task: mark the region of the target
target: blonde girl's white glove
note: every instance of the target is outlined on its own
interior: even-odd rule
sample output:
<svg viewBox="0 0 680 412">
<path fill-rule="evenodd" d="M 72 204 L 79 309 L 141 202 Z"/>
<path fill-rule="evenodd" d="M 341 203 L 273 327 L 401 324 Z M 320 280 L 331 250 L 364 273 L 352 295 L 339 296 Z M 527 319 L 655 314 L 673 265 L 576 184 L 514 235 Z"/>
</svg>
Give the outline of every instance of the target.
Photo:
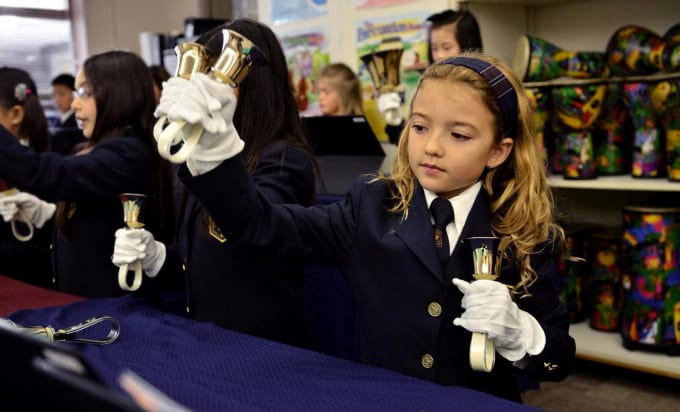
<svg viewBox="0 0 680 412">
<path fill-rule="evenodd" d="M 398 93 L 394 92 L 382 93 L 378 98 L 378 108 L 388 125 L 397 126 L 403 122 L 403 117 L 401 111 L 401 98 Z"/>
<path fill-rule="evenodd" d="M 138 260 L 142 262 L 142 268 L 149 277 L 155 277 L 160 271 L 166 258 L 166 247 L 162 242 L 156 241 L 151 233 L 144 229 L 134 229 L 120 228 L 115 233 L 115 237 L 114 250 L 112 258 L 112 262 L 119 267 L 124 264 L 130 264 Z"/>
<path fill-rule="evenodd" d="M 489 280 L 478 280 L 471 283 L 454 277 L 453 282 L 463 294 L 462 306 L 465 310 L 462 315 L 453 321 L 454 325 L 461 326 L 471 332 L 482 332 L 494 339 L 495 349 L 502 356 L 511 361 L 518 361 L 527 355 L 536 355 L 542 352 L 546 342 L 545 333 L 536 319 L 530 314 L 520 309 L 511 297 L 508 287 L 500 282 Z"/>
<path fill-rule="evenodd" d="M 201 124 L 204 130 L 197 145 L 187 159 L 187 166 L 192 175 L 197 175 L 205 173 L 216 167 L 224 160 L 235 156 L 243 150 L 244 144 L 234 126 L 233 119 L 236 103 L 236 97 L 231 87 L 217 81 L 202 73 L 195 73 L 191 77 L 187 86 L 168 111 L 167 116 L 170 121 L 183 120 L 192 124 Z M 186 132 L 188 128 L 183 128 L 182 133 Z"/>
<path fill-rule="evenodd" d="M 56 205 L 45 201 L 32 194 L 24 192 L 18 192 L 13 194 L 0 197 L 0 213 L 6 223 L 21 216 L 20 220 L 28 219 L 26 223 L 30 223 L 37 228 L 42 228 L 48 220 L 52 218 L 56 210 Z"/>
</svg>

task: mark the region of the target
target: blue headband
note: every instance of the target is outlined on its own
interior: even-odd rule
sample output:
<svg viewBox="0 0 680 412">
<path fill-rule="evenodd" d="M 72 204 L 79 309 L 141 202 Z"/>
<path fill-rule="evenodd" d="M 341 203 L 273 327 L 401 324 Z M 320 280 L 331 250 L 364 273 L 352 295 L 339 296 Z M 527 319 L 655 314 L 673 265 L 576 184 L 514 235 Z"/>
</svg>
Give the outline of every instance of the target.
<svg viewBox="0 0 680 412">
<path fill-rule="evenodd" d="M 482 76 L 490 86 L 500 106 L 503 120 L 504 131 L 504 136 L 515 138 L 517 126 L 517 98 L 515 90 L 510 82 L 501 71 L 491 64 L 485 61 L 475 58 L 459 56 L 442 61 L 441 64 L 447 64 L 463 66 L 473 70 Z"/>
</svg>

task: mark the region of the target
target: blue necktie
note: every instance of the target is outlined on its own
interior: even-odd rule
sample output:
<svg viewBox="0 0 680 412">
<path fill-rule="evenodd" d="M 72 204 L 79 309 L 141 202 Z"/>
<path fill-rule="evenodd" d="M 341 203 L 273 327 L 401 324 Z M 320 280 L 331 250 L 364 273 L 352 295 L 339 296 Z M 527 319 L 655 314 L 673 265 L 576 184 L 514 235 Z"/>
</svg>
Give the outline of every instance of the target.
<svg viewBox="0 0 680 412">
<path fill-rule="evenodd" d="M 434 233 L 435 245 L 440 258 L 441 263 L 445 264 L 448 260 L 450 256 L 450 250 L 446 227 L 450 222 L 454 221 L 454 212 L 450 202 L 446 199 L 440 198 L 435 198 L 430 205 L 430 212 L 434 219 Z"/>
</svg>

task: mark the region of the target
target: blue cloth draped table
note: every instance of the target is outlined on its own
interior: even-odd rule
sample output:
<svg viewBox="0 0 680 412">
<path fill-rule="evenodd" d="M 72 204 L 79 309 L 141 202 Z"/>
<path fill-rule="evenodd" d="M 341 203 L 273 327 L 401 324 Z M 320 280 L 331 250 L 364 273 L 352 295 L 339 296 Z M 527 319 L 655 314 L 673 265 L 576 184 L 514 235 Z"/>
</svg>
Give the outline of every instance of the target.
<svg viewBox="0 0 680 412">
<path fill-rule="evenodd" d="M 122 370 L 129 369 L 178 402 L 196 411 L 232 410 L 237 411 L 376 411 L 380 410 L 429 411 L 457 410 L 474 411 L 527 411 L 533 408 L 460 387 L 441 385 L 411 377 L 386 369 L 358 363 L 242 334 L 153 309 L 144 300 L 130 296 L 115 298 L 92 299 L 60 306 L 37 309 L 22 309 L 8 317 L 21 325 L 48 325 L 58 328 L 68 327 L 96 315 L 108 315 L 120 320 L 121 332 L 118 341 L 106 346 L 69 343 L 77 346 L 108 385 L 120 391 L 117 380 Z"/>
</svg>

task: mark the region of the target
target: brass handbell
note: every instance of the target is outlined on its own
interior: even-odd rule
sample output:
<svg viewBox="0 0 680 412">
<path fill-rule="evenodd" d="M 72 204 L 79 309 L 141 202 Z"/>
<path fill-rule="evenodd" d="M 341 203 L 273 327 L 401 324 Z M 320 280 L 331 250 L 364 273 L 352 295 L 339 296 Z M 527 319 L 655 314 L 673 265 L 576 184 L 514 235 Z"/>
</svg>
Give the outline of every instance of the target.
<svg viewBox="0 0 680 412">
<path fill-rule="evenodd" d="M 374 87 L 379 94 L 395 91 L 400 82 L 400 64 L 402 55 L 404 50 L 402 40 L 398 37 L 383 39 L 380 45 L 377 49 L 365 54 L 360 57 L 371 77 Z"/>
<path fill-rule="evenodd" d="M 498 248 L 501 239 L 496 237 L 470 237 L 465 240 L 472 251 L 474 271 L 473 278 L 476 280 L 484 279 L 489 280 L 496 280 L 499 275 L 498 265 L 501 259 L 497 259 Z M 469 357 L 471 366 L 473 370 L 478 371 L 491 372 L 495 362 L 495 347 L 493 339 L 488 337 L 486 333 L 480 332 L 473 332 L 471 341 Z"/>
<path fill-rule="evenodd" d="M 95 316 L 71 327 L 60 329 L 56 329 L 51 326 L 23 326 L 18 324 L 7 318 L 0 318 L 0 327 L 16 330 L 20 332 L 25 333 L 54 342 L 58 341 L 88 343 L 99 345 L 105 345 L 114 342 L 118 337 L 120 333 L 120 327 L 119 323 L 115 318 L 108 316 Z M 78 336 L 77 334 L 91 328 L 100 323 L 107 323 L 111 323 L 105 337 L 98 338 Z"/>
<path fill-rule="evenodd" d="M 221 40 L 222 48 L 220 55 L 214 57 L 209 48 L 198 44 L 194 47 L 179 50 L 182 54 L 178 62 L 177 75 L 186 78 L 197 72 L 206 72 L 217 80 L 232 87 L 238 87 L 241 82 L 252 68 L 259 64 L 266 62 L 266 57 L 255 44 L 244 36 L 230 29 L 223 29 L 221 33 L 210 38 L 208 42 L 213 44 Z M 158 149 L 161 156 L 174 163 L 183 163 L 197 144 L 203 130 L 201 125 L 197 124 L 193 126 L 188 136 L 185 137 L 183 146 L 176 152 L 172 154 L 172 147 L 180 143 L 182 139 L 179 131 L 186 125 L 184 121 L 176 121 L 163 130 L 162 126 L 153 130 L 158 142 Z"/>
<path fill-rule="evenodd" d="M 194 73 L 206 73 L 209 71 L 216 60 L 216 56 L 208 48 L 203 45 L 196 43 L 187 42 L 178 44 L 174 49 L 177 59 L 177 64 L 175 76 L 183 78 L 188 80 Z M 161 116 L 155 123 L 153 131 L 155 139 L 159 142 L 167 122 L 166 116 Z M 180 126 L 170 142 L 170 147 L 180 143 L 181 139 L 179 132 Z M 170 154 L 169 147 L 167 153 Z"/>
<path fill-rule="evenodd" d="M 141 215 L 146 195 L 134 193 L 124 193 L 119 195 L 121 201 L 123 206 L 123 219 L 128 229 L 139 229 L 144 227 L 144 223 L 142 222 Z M 134 271 L 134 277 L 131 285 L 127 283 L 128 269 L 128 264 L 123 264 L 119 267 L 118 278 L 119 287 L 123 290 L 128 291 L 135 291 L 141 286 L 143 277 L 143 269 L 140 259 L 131 263 Z"/>
</svg>

